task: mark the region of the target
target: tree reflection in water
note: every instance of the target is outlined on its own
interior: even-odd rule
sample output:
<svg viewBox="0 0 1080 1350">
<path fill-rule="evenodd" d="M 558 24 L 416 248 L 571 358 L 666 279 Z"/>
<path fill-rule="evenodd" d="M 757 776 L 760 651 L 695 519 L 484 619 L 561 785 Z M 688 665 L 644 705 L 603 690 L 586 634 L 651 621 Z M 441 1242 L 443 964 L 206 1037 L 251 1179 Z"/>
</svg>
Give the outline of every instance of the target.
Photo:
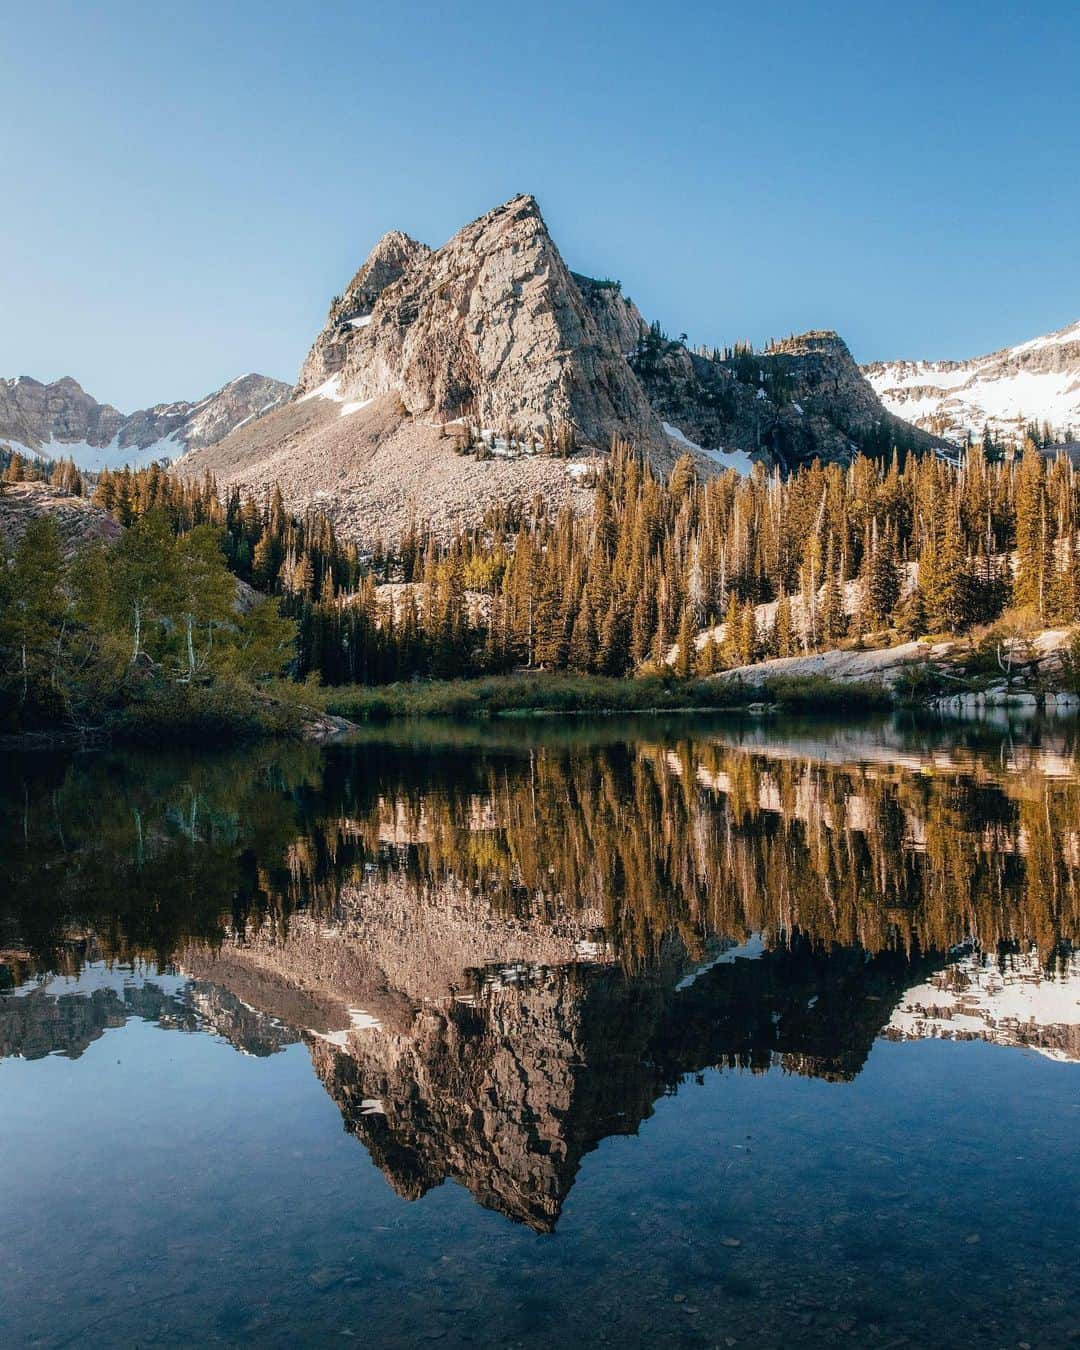
<svg viewBox="0 0 1080 1350">
<path fill-rule="evenodd" d="M 877 1037 L 966 1036 L 1031 1047 L 1060 1059 L 1080 1060 L 1075 943 L 1080 925 L 1080 786 L 1072 728 L 1015 739 L 973 730 L 966 739 L 931 728 L 726 725 L 682 722 L 534 733 L 433 728 L 375 735 L 325 751 L 262 746 L 225 757 L 102 755 L 7 763 L 0 805 L 5 849 L 0 939 L 0 1055 L 79 1054 L 107 1029 L 136 1016 L 181 1031 L 207 1030 L 258 1056 L 301 1041 L 345 1121 L 401 1196 L 415 1198 L 451 1176 L 481 1203 L 543 1232 L 554 1227 L 584 1155 L 606 1136 L 635 1132 L 658 1098 L 709 1066 L 795 1073 L 844 1082 L 858 1075 Z"/>
</svg>

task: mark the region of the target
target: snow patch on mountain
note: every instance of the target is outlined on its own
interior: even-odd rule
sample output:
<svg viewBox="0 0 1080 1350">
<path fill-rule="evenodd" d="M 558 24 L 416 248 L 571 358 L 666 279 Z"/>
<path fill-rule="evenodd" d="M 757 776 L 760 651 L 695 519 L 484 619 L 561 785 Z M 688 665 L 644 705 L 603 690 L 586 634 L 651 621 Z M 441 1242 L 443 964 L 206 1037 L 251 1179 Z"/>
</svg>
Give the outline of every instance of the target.
<svg viewBox="0 0 1080 1350">
<path fill-rule="evenodd" d="M 913 360 L 871 363 L 862 369 L 887 410 L 901 418 L 958 442 L 980 437 L 986 427 L 1000 440 L 1020 442 L 1029 423 L 1048 424 L 1059 439 L 1066 440 L 1080 428 L 1080 321 L 1068 327 L 968 361 Z"/>
<path fill-rule="evenodd" d="M 706 448 L 692 441 L 676 426 L 663 421 L 662 426 L 665 433 L 672 442 L 695 454 L 703 456 L 723 469 L 732 469 L 741 476 L 748 477 L 752 473 L 753 461 L 746 451 L 728 451 Z"/>
<path fill-rule="evenodd" d="M 297 401 L 301 403 L 314 399 L 326 400 L 340 405 L 340 417 L 346 417 L 369 406 L 375 401 L 373 396 L 361 399 L 347 399 L 342 391 L 342 379 L 340 375 L 332 375 L 321 384 L 302 395 Z"/>
<path fill-rule="evenodd" d="M 115 436 L 106 446 L 94 446 L 84 440 L 72 441 L 52 439 L 36 447 L 0 436 L 0 446 L 21 455 L 29 460 L 50 461 L 70 459 L 81 469 L 99 473 L 102 469 L 116 470 L 128 465 L 135 469 L 148 467 L 155 463 L 171 463 L 185 453 L 186 445 L 174 432 L 144 446 L 120 444 L 119 436 Z"/>
<path fill-rule="evenodd" d="M 1057 971 L 1047 971 L 1035 950 L 1007 957 L 1003 961 L 991 960 L 976 950 L 965 954 L 924 983 L 908 990 L 893 1013 L 884 1034 L 891 1039 L 979 1039 L 1005 1046 L 1025 1046 L 1058 1061 L 1076 1061 L 1080 1054 L 1080 955 L 1072 953 Z"/>
</svg>

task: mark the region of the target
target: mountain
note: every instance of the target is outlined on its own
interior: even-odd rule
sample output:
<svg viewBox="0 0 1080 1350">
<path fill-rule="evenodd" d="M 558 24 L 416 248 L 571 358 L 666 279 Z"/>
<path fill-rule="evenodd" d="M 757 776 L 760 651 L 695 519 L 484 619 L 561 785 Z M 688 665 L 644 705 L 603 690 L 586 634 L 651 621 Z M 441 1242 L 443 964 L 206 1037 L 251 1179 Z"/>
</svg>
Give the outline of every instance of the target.
<svg viewBox="0 0 1080 1350">
<path fill-rule="evenodd" d="M 886 408 L 895 415 L 953 441 L 963 442 L 969 435 L 978 439 L 987 427 L 1000 440 L 1021 442 L 1028 423 L 1047 424 L 1064 440 L 1080 432 L 1080 321 L 1054 332 L 984 356 L 962 361 L 908 360 L 872 363 L 861 368 Z"/>
<path fill-rule="evenodd" d="M 542 494 L 551 508 L 585 505 L 589 455 L 606 452 L 614 436 L 629 441 L 663 472 L 688 451 L 706 475 L 730 467 L 747 474 L 756 460 L 787 468 L 814 458 L 847 461 L 856 449 L 888 448 L 894 441 L 929 450 L 936 440 L 887 414 L 837 334 L 818 331 L 774 345 L 768 352 L 694 353 L 650 326 L 615 282 L 594 280 L 569 271 L 532 196 L 522 195 L 477 219 L 435 251 L 397 231 L 384 236 L 339 297 L 305 360 L 292 401 L 212 447 L 186 457 L 181 469 L 252 487 L 278 481 L 293 508 L 319 499 L 343 533 L 360 539 L 395 538 L 411 517 L 428 519 L 447 532 L 476 521 L 493 504 Z"/>
<path fill-rule="evenodd" d="M 291 392 L 287 384 L 256 373 L 237 378 L 200 401 L 162 404 L 127 415 L 95 400 L 70 376 L 46 385 L 27 376 L 0 381 L 0 444 L 37 459 L 72 458 L 80 468 L 95 470 L 175 459 L 188 451 L 206 447 L 281 403 Z"/>
<path fill-rule="evenodd" d="M 922 983 L 909 988 L 891 1015 L 885 1034 L 891 1040 L 909 1040 L 931 1038 L 954 1040 L 980 1039 L 998 1045 L 1026 1048 L 1061 1062 L 1080 1061 L 1080 953 L 1064 952 L 1056 969 L 1048 970 L 1036 951 L 1018 953 L 1003 960 L 991 959 L 973 948 Z"/>
<path fill-rule="evenodd" d="M 336 303 L 302 370 L 297 392 L 301 398 L 323 388 L 359 402 L 394 393 L 410 415 L 441 423 L 467 417 L 480 427 L 512 431 L 512 439 L 542 438 L 547 428 L 570 424 L 585 444 L 605 448 L 614 433 L 648 447 L 663 447 L 663 434 L 621 352 L 599 325 L 552 241 L 533 197 L 519 197 L 467 226 L 435 253 L 397 233 L 383 238 L 342 299 Z"/>
<path fill-rule="evenodd" d="M 725 1062 L 761 1071 L 771 1067 L 839 1082 L 858 1075 L 883 1021 L 907 982 L 937 969 L 933 962 L 912 966 L 902 954 L 837 949 L 813 951 L 807 942 L 769 949 L 757 935 L 745 943 L 716 939 L 691 953 L 681 935 L 668 934 L 649 959 L 628 969 L 606 939 L 598 911 L 506 915 L 468 889 L 450 881 L 424 892 L 395 877 L 386 882 L 369 879 L 345 889 L 332 916 L 292 915 L 287 936 L 264 930 L 213 948 L 191 943 L 180 955 L 179 966 L 202 990 L 221 989 L 214 1005 L 243 1006 L 260 1026 L 292 1027 L 346 1124 L 401 1196 L 416 1200 L 449 1178 L 464 1186 L 479 1203 L 543 1232 L 554 1229 L 584 1156 L 610 1135 L 633 1133 L 684 1076 Z"/>
</svg>

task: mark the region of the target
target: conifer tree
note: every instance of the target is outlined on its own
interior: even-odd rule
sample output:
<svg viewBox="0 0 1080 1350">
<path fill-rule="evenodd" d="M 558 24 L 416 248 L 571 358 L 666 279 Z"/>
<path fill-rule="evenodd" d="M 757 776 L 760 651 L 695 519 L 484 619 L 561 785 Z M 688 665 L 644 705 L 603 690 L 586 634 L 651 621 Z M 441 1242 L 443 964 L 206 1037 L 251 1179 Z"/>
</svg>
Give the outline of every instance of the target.
<svg viewBox="0 0 1080 1350">
<path fill-rule="evenodd" d="M 684 605 L 678 631 L 676 656 L 674 668 L 674 672 L 679 679 L 687 679 L 693 672 L 696 664 L 695 627 L 689 605 Z"/>
</svg>

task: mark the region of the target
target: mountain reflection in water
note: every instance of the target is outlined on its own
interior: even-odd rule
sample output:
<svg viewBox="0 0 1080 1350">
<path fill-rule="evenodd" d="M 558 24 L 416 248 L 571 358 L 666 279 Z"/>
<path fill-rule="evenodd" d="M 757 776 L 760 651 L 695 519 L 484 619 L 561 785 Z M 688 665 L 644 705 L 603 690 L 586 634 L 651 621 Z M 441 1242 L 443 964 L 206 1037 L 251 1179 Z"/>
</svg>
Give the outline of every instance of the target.
<svg viewBox="0 0 1080 1350">
<path fill-rule="evenodd" d="M 716 1067 L 853 1080 L 879 1037 L 979 1039 L 1080 1062 L 1080 797 L 1074 729 L 1059 726 L 1020 745 L 1000 734 L 961 743 L 933 730 L 642 726 L 597 735 L 397 734 L 324 751 L 259 747 L 228 758 L 96 755 L 71 762 L 12 762 L 4 779 L 5 897 L 0 915 L 0 1057 L 82 1056 L 105 1032 L 138 1017 L 177 1032 L 211 1032 L 247 1055 L 268 1056 L 300 1041 L 344 1121 L 400 1196 L 415 1200 L 450 1177 L 486 1206 L 541 1232 L 554 1229 L 584 1156 L 608 1135 L 633 1134 L 685 1077 Z"/>
</svg>

